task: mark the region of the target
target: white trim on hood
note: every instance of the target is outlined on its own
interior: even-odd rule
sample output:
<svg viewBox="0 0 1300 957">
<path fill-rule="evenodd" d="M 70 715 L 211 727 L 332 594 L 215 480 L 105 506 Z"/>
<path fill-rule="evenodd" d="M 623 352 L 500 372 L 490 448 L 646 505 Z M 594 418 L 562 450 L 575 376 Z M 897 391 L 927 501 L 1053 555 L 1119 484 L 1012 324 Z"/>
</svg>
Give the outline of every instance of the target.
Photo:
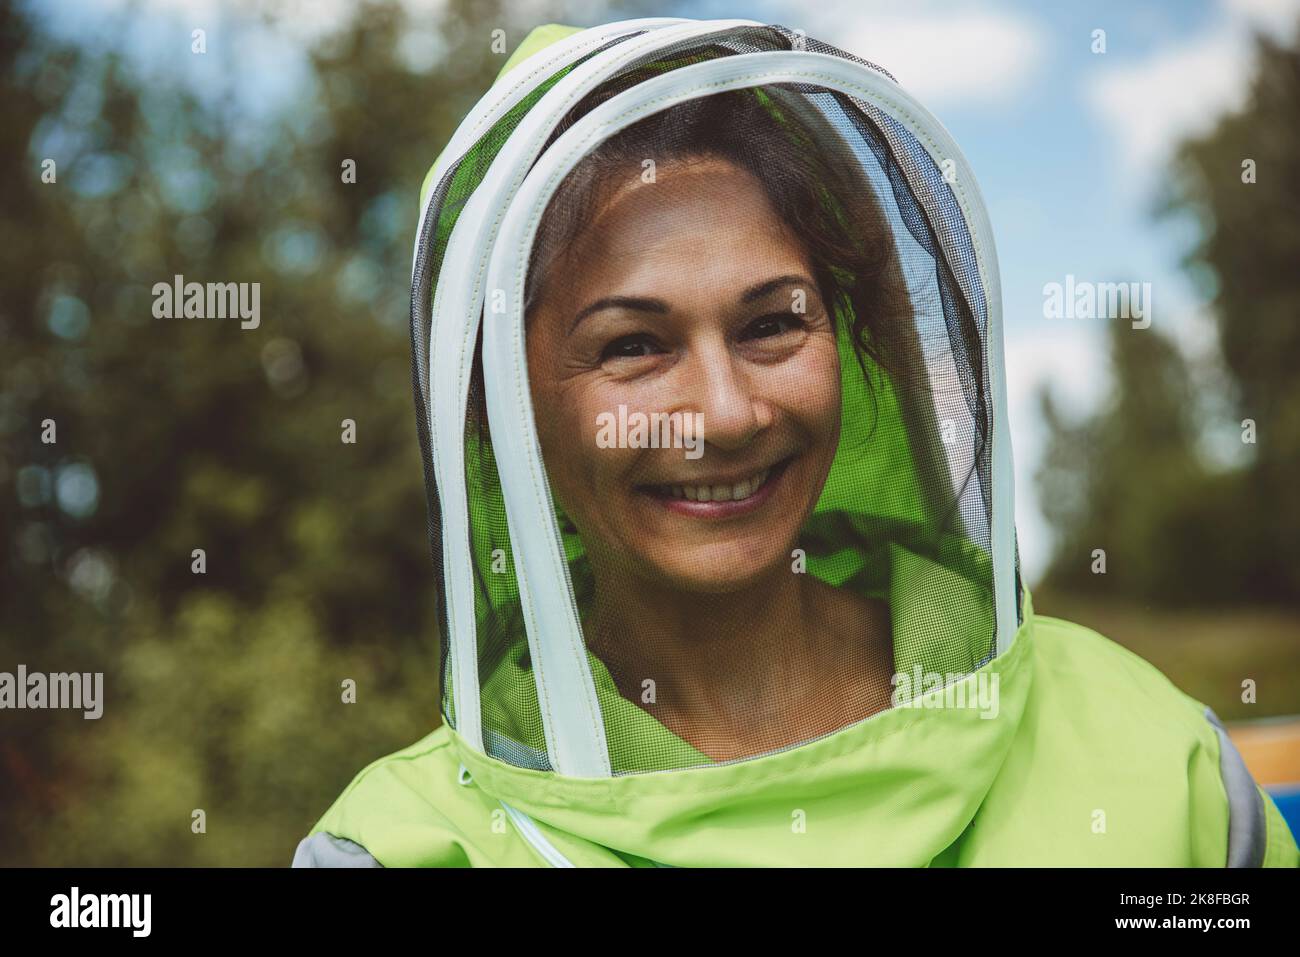
<svg viewBox="0 0 1300 957">
<path fill-rule="evenodd" d="M 681 23 L 681 18 L 645 18 L 616 22 L 574 33 L 541 49 L 517 64 L 490 87 L 456 129 L 426 178 L 428 190 L 423 199 L 415 236 L 412 260 L 412 279 L 414 283 L 426 219 L 440 183 L 449 170 L 459 163 L 478 138 L 521 102 L 538 84 L 601 45 L 619 36 Z M 466 669 L 463 652 L 450 655 L 453 694 L 458 697 L 463 689 L 466 702 L 473 702 L 466 720 L 458 707 L 456 718 L 467 739 L 481 749 L 482 740 L 477 667 Z M 433 412 L 432 380 L 434 365 L 432 354 L 428 359 L 431 392 L 425 398 L 425 414 L 429 437 L 429 456 L 441 496 L 443 495 L 437 436 L 438 421 Z M 430 352 L 436 345 L 436 313 L 430 313 Z M 445 557 L 447 546 L 445 529 L 442 536 Z M 448 622 L 453 613 L 448 605 Z M 440 526 L 446 524 L 440 515 Z"/>
<path fill-rule="evenodd" d="M 767 51 L 733 56 L 692 65 L 646 81 L 609 99 L 574 124 L 537 161 L 505 214 L 487 278 L 487 289 L 503 291 L 508 315 L 484 323 L 483 357 L 487 402 L 530 640 L 551 649 L 574 649 L 570 655 L 551 654 L 534 660 L 534 674 L 555 693 L 554 702 L 566 708 L 554 726 L 580 739 L 562 741 L 564 754 L 582 756 L 579 762 L 556 770 L 585 777 L 609 766 L 598 709 L 593 720 L 579 703 L 593 701 L 595 696 L 567 566 L 537 436 L 527 374 L 523 321 L 524 281 L 534 237 L 547 204 L 565 176 L 594 147 L 613 134 L 647 116 L 681 102 L 723 91 L 782 82 L 814 84 L 860 97 L 894 118 L 917 138 L 937 164 L 952 160 L 958 173 L 952 189 L 969 226 L 989 312 L 988 329 L 994 426 L 992 542 L 998 652 L 1009 646 L 1016 629 L 1013 480 L 1008 435 L 999 278 L 990 224 L 968 163 L 944 127 L 910 95 L 872 68 L 834 56 L 800 51 Z"/>
<path fill-rule="evenodd" d="M 474 142 L 527 96 L 541 82 L 595 48 L 621 35 L 657 29 L 686 22 L 683 18 L 641 18 L 610 23 L 578 32 L 544 47 L 515 65 L 486 91 L 456 129 L 426 178 L 430 188 L 423 200 L 414 242 L 412 275 L 418 260 L 420 238 L 436 187 L 448 170 L 462 159 Z"/>
<path fill-rule="evenodd" d="M 483 751 L 474 584 L 465 474 L 464 424 L 467 412 L 467 393 L 484 299 L 485 273 L 502 216 L 556 124 L 580 99 L 633 59 L 674 43 L 723 30 L 762 25 L 748 20 L 686 21 L 627 39 L 578 65 L 543 95 L 513 131 L 459 217 L 448 242 L 433 298 L 430 321 L 429 416 L 431 457 L 440 500 L 443 557 L 446 580 L 446 610 L 457 730 L 472 747 Z M 600 714 L 577 621 L 552 635 L 531 620 L 534 604 L 514 550 L 532 660 L 540 665 L 535 671 L 549 761 L 556 770 L 579 776 L 607 776 L 610 772 Z M 523 531 L 517 528 L 517 516 L 506 514 L 512 543 Z M 574 676 L 574 680 L 552 688 L 544 675 Z"/>
</svg>

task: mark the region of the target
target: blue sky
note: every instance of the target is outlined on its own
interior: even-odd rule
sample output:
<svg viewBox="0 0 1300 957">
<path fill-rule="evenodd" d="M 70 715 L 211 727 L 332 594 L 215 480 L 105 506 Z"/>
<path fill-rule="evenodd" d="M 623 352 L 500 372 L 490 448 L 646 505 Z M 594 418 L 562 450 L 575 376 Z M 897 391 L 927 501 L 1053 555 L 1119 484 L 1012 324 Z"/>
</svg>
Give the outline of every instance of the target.
<svg viewBox="0 0 1300 957">
<path fill-rule="evenodd" d="M 1300 16 L 1300 0 L 1166 0 L 1153 2 L 1045 3 L 956 0 L 780 2 L 776 0 L 693 0 L 630 5 L 618 16 L 673 15 L 701 18 L 737 17 L 785 24 L 881 64 L 935 113 L 960 143 L 979 180 L 993 222 L 1002 272 L 1012 431 L 1017 467 L 1017 523 L 1028 580 L 1033 582 L 1050 553 L 1050 534 L 1039 513 L 1032 479 L 1044 442 L 1033 395 L 1048 383 L 1071 413 L 1083 415 L 1107 396 L 1103 340 L 1107 320 L 1043 318 L 1043 286 L 1072 275 L 1080 280 L 1152 283 L 1153 327 L 1169 335 L 1193 360 L 1213 354 L 1213 341 L 1202 291 L 1179 265 L 1196 231 L 1189 220 L 1156 220 L 1153 205 L 1167 174 L 1170 149 L 1180 138 L 1208 128 L 1217 116 L 1239 104 L 1251 75 L 1251 31 L 1290 37 Z M 183 75 L 202 93 L 233 97 L 243 110 L 270 115 L 301 95 L 306 62 L 293 51 L 351 14 L 347 0 L 287 0 L 284 9 L 299 11 L 268 31 L 247 19 L 248 4 L 188 0 L 44 0 L 37 5 L 55 31 L 90 43 L 132 8 L 128 46 L 137 62 L 167 83 Z M 534 25 L 553 20 L 588 25 L 610 18 L 600 3 L 520 1 L 503 27 L 512 46 Z M 442 0 L 408 0 L 426 28 L 410 39 L 411 62 L 439 55 L 438 13 Z M 226 54 L 200 59 L 189 55 L 189 30 L 239 33 L 237 63 Z M 1216 448 L 1215 435 L 1237 432 L 1235 422 L 1206 422 L 1207 448 Z M 1092 52 L 1096 29 L 1105 30 L 1106 52 Z"/>
</svg>

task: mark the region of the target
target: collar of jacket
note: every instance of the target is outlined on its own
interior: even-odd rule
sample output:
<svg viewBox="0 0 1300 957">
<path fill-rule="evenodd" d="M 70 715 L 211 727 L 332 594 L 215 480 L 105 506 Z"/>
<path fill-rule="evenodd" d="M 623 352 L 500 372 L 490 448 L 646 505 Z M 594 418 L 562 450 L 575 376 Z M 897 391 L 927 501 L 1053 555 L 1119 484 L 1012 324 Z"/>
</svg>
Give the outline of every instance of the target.
<svg viewBox="0 0 1300 957">
<path fill-rule="evenodd" d="M 1032 680 L 1033 614 L 1026 591 L 1023 623 L 1009 649 L 947 689 L 926 691 L 908 707 L 894 707 L 818 740 L 758 758 L 689 769 L 626 774 L 605 778 L 579 778 L 513 766 L 471 749 L 454 731 L 450 734 L 464 766 L 484 792 L 529 816 L 555 848 L 578 864 L 604 847 L 674 866 L 761 866 L 778 860 L 793 866 L 862 865 L 923 866 L 942 854 L 969 826 L 999 772 L 1022 720 Z M 893 595 L 896 634 L 906 631 L 906 616 L 924 614 L 924 602 L 912 602 L 909 610 Z M 996 689 L 996 708 L 981 707 L 980 687 Z M 934 565 L 934 587 L 950 587 L 945 570 Z"/>
</svg>

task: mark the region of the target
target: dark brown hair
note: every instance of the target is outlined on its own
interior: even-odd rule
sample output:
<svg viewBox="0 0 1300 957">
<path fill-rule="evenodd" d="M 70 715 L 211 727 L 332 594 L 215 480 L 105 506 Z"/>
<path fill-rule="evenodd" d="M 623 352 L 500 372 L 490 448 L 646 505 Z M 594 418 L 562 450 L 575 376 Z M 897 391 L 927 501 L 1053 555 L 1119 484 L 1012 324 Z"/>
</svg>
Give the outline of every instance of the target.
<svg viewBox="0 0 1300 957">
<path fill-rule="evenodd" d="M 891 336 L 910 333 L 911 307 L 891 231 L 860 159 L 827 119 L 801 94 L 777 87 L 760 87 L 708 95 L 680 103 L 628 126 L 593 149 L 571 170 L 550 200 L 534 240 L 525 289 L 525 315 L 537 304 L 551 269 L 594 215 L 612 187 L 641 176 L 645 159 L 653 160 L 657 167 L 709 158 L 721 158 L 756 176 L 778 216 L 806 250 L 822 302 L 836 323 L 846 326 L 865 374 L 867 356 L 886 369 L 891 368 Z M 487 431 L 481 396 L 481 363 L 476 360 L 471 400 L 482 435 Z M 556 139 L 572 121 L 559 125 L 551 140 Z"/>
<path fill-rule="evenodd" d="M 641 176 L 645 159 L 659 167 L 706 158 L 721 158 L 754 175 L 761 184 L 778 217 L 802 243 L 812 263 L 819 294 L 832 315 L 849 316 L 855 345 L 879 361 L 885 360 L 885 333 L 907 304 L 890 231 L 857 157 L 824 120 L 825 130 L 815 131 L 806 125 L 814 108 L 804 100 L 803 117 L 794 116 L 798 95 L 757 88 L 715 94 L 681 103 L 629 126 L 593 149 L 567 176 L 548 205 L 533 246 L 525 293 L 526 312 L 535 304 L 554 260 L 562 255 L 602 202 L 610 186 Z"/>
</svg>

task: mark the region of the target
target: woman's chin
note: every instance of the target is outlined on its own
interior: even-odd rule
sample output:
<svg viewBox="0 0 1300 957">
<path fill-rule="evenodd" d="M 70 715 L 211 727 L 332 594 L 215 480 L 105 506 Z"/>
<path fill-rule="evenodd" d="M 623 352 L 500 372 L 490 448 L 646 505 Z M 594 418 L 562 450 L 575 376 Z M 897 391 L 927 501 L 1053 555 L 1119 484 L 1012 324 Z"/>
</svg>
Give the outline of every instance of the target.
<svg viewBox="0 0 1300 957">
<path fill-rule="evenodd" d="M 653 571 L 651 576 L 671 588 L 686 593 L 725 594 L 768 585 L 776 574 L 790 573 L 792 560 L 784 550 L 773 552 L 770 539 L 757 548 L 751 542 L 715 543 L 700 547 L 678 549 L 666 562 L 661 555 L 646 562 Z"/>
</svg>

